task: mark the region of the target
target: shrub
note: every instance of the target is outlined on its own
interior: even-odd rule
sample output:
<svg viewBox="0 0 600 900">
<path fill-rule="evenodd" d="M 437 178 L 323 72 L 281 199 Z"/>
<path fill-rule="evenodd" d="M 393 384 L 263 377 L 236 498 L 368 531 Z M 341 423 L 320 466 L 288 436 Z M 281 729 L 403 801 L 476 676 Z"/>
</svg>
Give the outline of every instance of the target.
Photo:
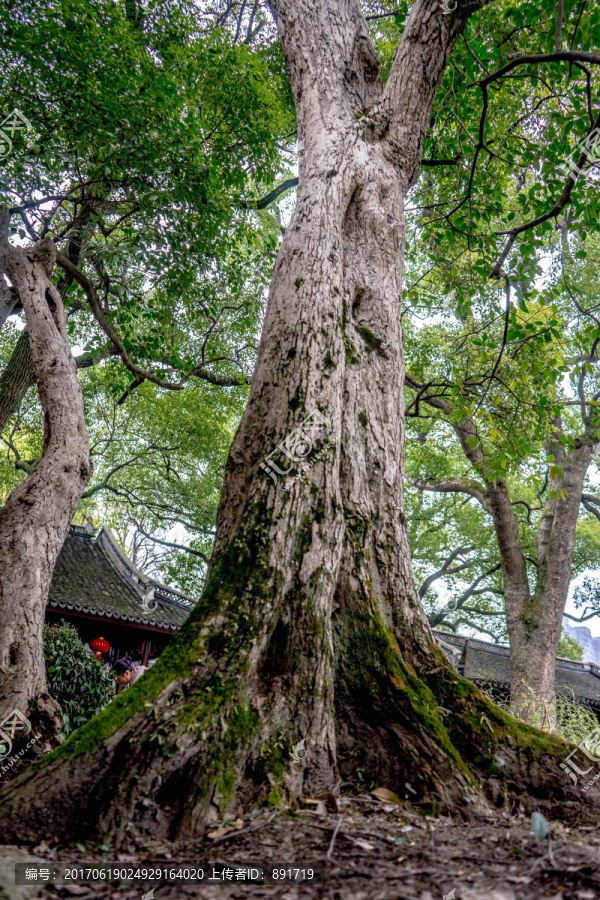
<svg viewBox="0 0 600 900">
<path fill-rule="evenodd" d="M 60 625 L 44 626 L 44 649 L 49 693 L 60 704 L 63 714 L 63 724 L 62 733 L 64 738 L 103 709 L 111 700 L 115 692 L 114 682 L 107 668 L 96 658 L 86 650 L 75 629 L 63 620 Z"/>
<path fill-rule="evenodd" d="M 583 647 L 573 638 L 566 634 L 563 627 L 558 648 L 558 657 L 570 659 L 577 661 L 583 661 Z"/>
<path fill-rule="evenodd" d="M 570 696 L 562 694 L 556 694 L 555 717 L 555 723 L 552 728 L 548 728 L 549 718 L 536 725 L 544 730 L 551 730 L 559 736 L 576 744 L 580 742 L 598 727 L 598 720 L 592 710 L 583 703 L 577 701 L 572 691 Z M 496 689 L 478 685 L 484 694 L 495 703 L 518 719 L 524 721 L 511 710 L 509 700 Z M 534 693 L 531 688 L 527 688 L 529 693 Z"/>
<path fill-rule="evenodd" d="M 568 697 L 557 696 L 557 719 L 556 732 L 562 737 L 576 744 L 588 737 L 598 726 L 598 720 L 590 708 Z"/>
</svg>

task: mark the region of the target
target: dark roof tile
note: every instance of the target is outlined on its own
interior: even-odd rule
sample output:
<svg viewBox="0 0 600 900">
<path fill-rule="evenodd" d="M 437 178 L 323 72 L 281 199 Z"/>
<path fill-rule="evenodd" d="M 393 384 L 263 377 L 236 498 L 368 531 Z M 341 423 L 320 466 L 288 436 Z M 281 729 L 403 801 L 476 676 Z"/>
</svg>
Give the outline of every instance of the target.
<svg viewBox="0 0 600 900">
<path fill-rule="evenodd" d="M 104 528 L 95 538 L 82 527 L 72 526 L 58 558 L 51 583 L 48 604 L 50 608 L 67 609 L 176 630 L 185 622 L 194 602 L 184 595 L 150 579 L 137 569 L 118 546 L 109 530 Z M 152 588 L 154 592 L 144 605 L 144 598 Z"/>
<path fill-rule="evenodd" d="M 509 686 L 510 649 L 506 646 L 493 644 L 483 641 L 440 631 L 435 631 L 436 638 L 456 648 L 459 654 L 468 639 L 468 643 L 465 670 L 465 677 L 473 681 L 484 682 L 491 682 L 501 685 Z M 591 701 L 595 705 L 600 704 L 600 668 L 592 663 L 584 663 L 558 658 L 556 662 L 556 689 L 558 693 L 568 697 Z"/>
</svg>

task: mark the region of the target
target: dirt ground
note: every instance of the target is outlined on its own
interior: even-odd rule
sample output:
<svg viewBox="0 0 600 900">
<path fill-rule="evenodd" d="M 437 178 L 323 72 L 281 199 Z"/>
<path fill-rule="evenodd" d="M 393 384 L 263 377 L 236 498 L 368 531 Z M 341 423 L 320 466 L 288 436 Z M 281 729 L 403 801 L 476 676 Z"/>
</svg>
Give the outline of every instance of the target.
<svg viewBox="0 0 600 900">
<path fill-rule="evenodd" d="M 209 837 L 184 843 L 132 843 L 127 853 L 94 852 L 41 845 L 32 849 L 0 847 L 0 900 L 28 900 L 32 898 L 98 900 L 174 900 L 178 898 L 276 898 L 280 900 L 462 900 L 600 900 L 600 825 L 575 828 L 556 822 L 549 823 L 549 836 L 539 842 L 532 832 L 530 817 L 498 814 L 465 822 L 444 817 L 421 816 L 411 805 L 383 802 L 367 794 L 358 796 L 329 801 L 293 812 L 271 812 L 264 810 L 233 823 L 214 823 Z M 208 876 L 250 865 L 314 870 L 314 880 L 298 883 L 245 884 L 224 878 L 214 883 L 187 884 L 181 881 L 149 880 L 15 886 L 13 862 L 34 861 L 51 866 L 77 867 L 118 863 L 121 868 L 203 866 Z"/>
</svg>

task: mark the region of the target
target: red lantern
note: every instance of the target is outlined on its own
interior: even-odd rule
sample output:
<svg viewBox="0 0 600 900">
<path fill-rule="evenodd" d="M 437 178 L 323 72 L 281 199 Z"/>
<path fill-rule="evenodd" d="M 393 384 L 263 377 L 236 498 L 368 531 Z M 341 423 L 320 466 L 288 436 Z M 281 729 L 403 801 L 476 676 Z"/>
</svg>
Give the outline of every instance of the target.
<svg viewBox="0 0 600 900">
<path fill-rule="evenodd" d="M 103 638 L 101 637 L 90 641 L 89 645 L 92 650 L 95 654 L 100 656 L 106 653 L 110 650 L 110 644 Z"/>
</svg>

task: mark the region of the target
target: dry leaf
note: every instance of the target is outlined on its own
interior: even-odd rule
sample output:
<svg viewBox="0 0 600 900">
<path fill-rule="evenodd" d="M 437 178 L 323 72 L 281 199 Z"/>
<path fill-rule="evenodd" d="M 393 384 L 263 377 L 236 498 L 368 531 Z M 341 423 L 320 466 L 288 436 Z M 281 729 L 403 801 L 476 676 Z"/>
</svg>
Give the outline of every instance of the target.
<svg viewBox="0 0 600 900">
<path fill-rule="evenodd" d="M 231 824 L 222 826 L 214 831 L 207 834 L 207 837 L 212 840 L 220 838 L 233 831 L 240 830 L 244 824 L 243 820 L 238 818 L 235 824 Z"/>
<path fill-rule="evenodd" d="M 378 799 L 383 802 L 392 802 L 401 804 L 402 802 L 399 796 L 395 793 L 385 788 L 380 787 L 371 792 L 372 796 L 374 796 Z"/>
<path fill-rule="evenodd" d="M 352 842 L 360 848 L 367 851 L 371 851 L 375 849 L 374 845 L 373 845 L 366 841 L 361 839 L 356 839 Z"/>
</svg>

